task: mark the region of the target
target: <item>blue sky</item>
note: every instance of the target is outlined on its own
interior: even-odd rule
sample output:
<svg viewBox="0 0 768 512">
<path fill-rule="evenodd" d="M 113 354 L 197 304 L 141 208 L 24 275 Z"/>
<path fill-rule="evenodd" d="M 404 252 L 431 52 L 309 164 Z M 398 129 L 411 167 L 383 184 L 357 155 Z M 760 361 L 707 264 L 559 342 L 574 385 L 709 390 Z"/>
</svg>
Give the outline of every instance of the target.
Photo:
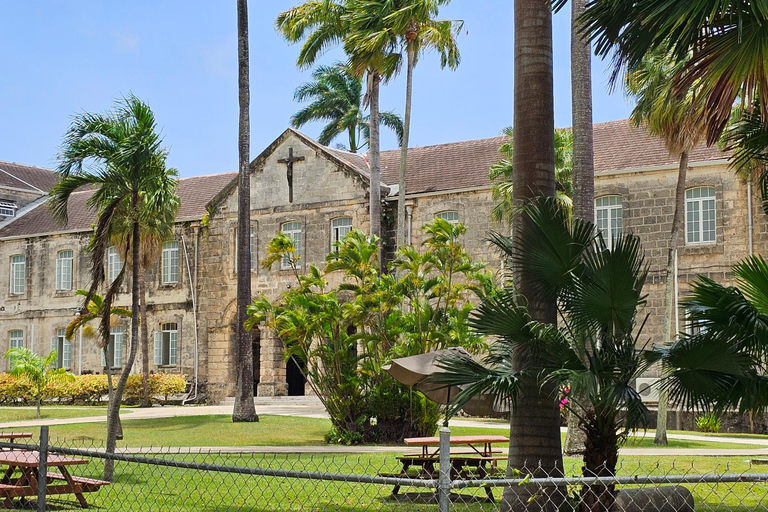
<svg viewBox="0 0 768 512">
<path fill-rule="evenodd" d="M 236 12 L 235 1 L 133 0 L 129 2 L 40 0 L 32 2 L 3 2 L 3 28 L 0 32 L 0 61 L 3 71 L 0 81 L 0 159 L 54 168 L 60 143 L 73 115 L 85 111 L 102 112 L 110 108 L 116 98 L 131 92 L 151 104 L 170 152 L 169 165 L 178 168 L 182 177 L 237 171 L 237 128 L 238 124 Z M 441 70 L 437 55 L 426 55 L 415 69 L 411 145 L 420 146 L 495 136 L 512 121 L 512 0 L 456 0 L 441 11 L 441 17 L 464 20 L 466 28 L 458 40 L 463 60 L 457 71 Z M 250 1 L 251 97 L 251 150 L 253 159 L 287 127 L 290 116 L 301 106 L 293 101 L 293 89 L 309 78 L 309 70 L 299 71 L 294 64 L 299 47 L 289 45 L 273 30 L 276 14 L 297 4 L 300 0 Z M 555 117 L 557 127 L 570 126 L 569 12 L 555 15 Z M 598 122 L 627 118 L 631 107 L 619 91 L 607 94 L 607 63 L 593 60 L 594 120 Z M 382 108 L 403 112 L 405 80 L 402 76 L 382 89 Z M 325 55 L 322 62 L 329 64 L 343 57 L 338 50 Z M 382 149 L 394 149 L 395 139 L 386 133 L 382 141 Z M 306 125 L 303 131 L 314 138 L 319 134 L 321 125 Z"/>
</svg>

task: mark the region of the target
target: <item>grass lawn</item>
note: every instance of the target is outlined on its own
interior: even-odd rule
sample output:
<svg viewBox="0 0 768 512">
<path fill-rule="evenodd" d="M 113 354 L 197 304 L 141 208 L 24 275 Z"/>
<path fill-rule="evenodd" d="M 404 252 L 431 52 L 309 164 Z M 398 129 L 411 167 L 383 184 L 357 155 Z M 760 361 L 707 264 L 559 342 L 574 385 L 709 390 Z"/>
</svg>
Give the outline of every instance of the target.
<svg viewBox="0 0 768 512">
<path fill-rule="evenodd" d="M 124 439 L 117 445 L 135 447 L 158 446 L 176 447 L 187 446 L 259 446 L 281 445 L 294 446 L 319 445 L 324 444 L 323 437 L 330 428 L 330 421 L 325 419 L 261 415 L 259 423 L 232 423 L 230 415 L 210 415 L 137 420 L 123 419 L 123 427 Z M 52 440 L 63 439 L 70 441 L 81 441 L 96 445 L 102 445 L 106 439 L 106 427 L 104 423 L 87 423 L 85 424 L 59 425 L 50 427 L 49 435 Z"/>
<path fill-rule="evenodd" d="M 115 482 L 87 498 L 96 508 L 113 509 L 119 503 L 122 510 L 255 510 L 278 511 L 307 510 L 332 510 L 344 512 L 376 510 L 389 511 L 436 511 L 435 505 L 395 502 L 390 496 L 391 486 L 228 474 L 117 462 Z M 215 454 L 172 456 L 177 459 L 216 464 L 301 471 L 321 471 L 333 473 L 374 475 L 380 472 L 396 472 L 399 466 L 391 453 L 371 453 L 367 454 L 326 454 L 322 455 L 270 454 L 219 455 Z M 715 470 L 733 472 L 748 471 L 748 464 L 738 458 L 646 457 L 621 458 L 619 474 L 701 473 Z M 768 494 L 762 484 L 701 484 L 690 486 L 695 497 L 697 510 L 746 512 L 764 507 Z M 476 500 L 485 496 L 483 489 L 462 489 L 463 502 L 455 503 L 452 511 L 488 512 L 498 510 L 498 504 L 479 504 Z M 88 466 L 75 468 L 76 474 L 100 478 L 101 462 L 94 460 Z M 566 473 L 576 475 L 581 462 L 576 459 L 566 459 Z M 424 489 L 403 488 L 400 493 L 428 492 Z M 493 491 L 497 500 L 501 497 L 502 488 Z"/>
<path fill-rule="evenodd" d="M 87 407 L 63 406 L 50 406 L 44 405 L 41 409 L 41 419 L 60 419 L 80 417 L 99 416 L 106 416 L 107 412 L 106 407 L 91 406 Z M 0 407 L 0 423 L 16 421 L 36 420 L 36 411 L 35 407 Z M 122 414 L 128 414 L 130 410 L 123 410 Z"/>
</svg>

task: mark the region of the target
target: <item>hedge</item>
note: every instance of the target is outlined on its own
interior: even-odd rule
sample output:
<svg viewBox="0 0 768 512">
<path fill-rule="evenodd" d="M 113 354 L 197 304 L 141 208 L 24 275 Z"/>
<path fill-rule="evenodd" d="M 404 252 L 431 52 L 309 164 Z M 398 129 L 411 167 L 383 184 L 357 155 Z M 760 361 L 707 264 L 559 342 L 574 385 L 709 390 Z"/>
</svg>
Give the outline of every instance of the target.
<svg viewBox="0 0 768 512">
<path fill-rule="evenodd" d="M 108 388 L 106 375 L 81 375 L 68 382 L 63 380 L 48 384 L 44 400 L 54 400 L 71 404 L 78 403 L 97 403 L 106 398 Z M 170 395 L 179 394 L 185 391 L 187 382 L 185 376 L 176 374 L 158 373 L 149 376 L 150 401 L 163 403 L 168 402 Z M 12 404 L 25 403 L 32 398 L 32 385 L 25 377 L 14 377 L 7 373 L 0 373 L 0 404 Z M 143 394 L 142 377 L 141 373 L 129 376 L 123 395 L 122 403 L 129 404 L 140 403 Z M 117 377 L 113 375 L 113 384 L 117 383 Z"/>
</svg>

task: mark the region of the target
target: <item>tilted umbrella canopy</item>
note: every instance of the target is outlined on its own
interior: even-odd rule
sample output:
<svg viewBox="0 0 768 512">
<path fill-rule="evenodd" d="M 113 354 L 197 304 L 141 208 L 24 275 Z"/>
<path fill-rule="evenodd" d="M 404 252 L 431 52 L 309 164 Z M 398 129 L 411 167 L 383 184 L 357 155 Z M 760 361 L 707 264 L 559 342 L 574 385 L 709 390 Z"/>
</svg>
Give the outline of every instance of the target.
<svg viewBox="0 0 768 512">
<path fill-rule="evenodd" d="M 434 351 L 423 354 L 396 359 L 382 368 L 398 381 L 406 385 L 411 386 L 424 394 L 430 399 L 440 404 L 448 404 L 451 398 L 456 396 L 461 390 L 456 386 L 446 387 L 430 382 L 428 377 L 443 370 L 436 363 L 441 358 L 446 357 L 471 359 L 471 355 L 464 349 L 460 347 L 452 347 L 447 349 Z"/>
</svg>

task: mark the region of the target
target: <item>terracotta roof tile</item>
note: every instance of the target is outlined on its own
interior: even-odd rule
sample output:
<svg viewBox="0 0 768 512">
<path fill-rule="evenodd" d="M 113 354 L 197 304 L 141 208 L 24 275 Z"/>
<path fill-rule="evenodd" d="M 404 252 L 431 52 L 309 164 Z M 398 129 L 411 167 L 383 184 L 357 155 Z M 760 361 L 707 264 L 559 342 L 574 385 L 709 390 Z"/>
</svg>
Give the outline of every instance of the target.
<svg viewBox="0 0 768 512">
<path fill-rule="evenodd" d="M 40 204 L 24 214 L 15 219 L 0 230 L 0 237 L 22 236 L 67 231 L 79 231 L 91 229 L 91 224 L 95 222 L 95 213 L 86 206 L 86 202 L 91 195 L 93 191 L 79 191 L 71 195 L 68 211 L 68 224 L 64 227 L 56 221 L 46 203 Z M 213 197 L 217 193 L 236 177 L 238 173 L 225 173 L 213 175 L 180 179 L 179 192 L 181 203 L 177 216 L 178 220 L 200 218 L 204 215 L 206 205 Z"/>
<path fill-rule="evenodd" d="M 40 190 L 48 192 L 58 179 L 55 173 L 49 169 L 3 161 L 0 160 L 0 188 L 5 187 L 34 191 Z"/>
</svg>

